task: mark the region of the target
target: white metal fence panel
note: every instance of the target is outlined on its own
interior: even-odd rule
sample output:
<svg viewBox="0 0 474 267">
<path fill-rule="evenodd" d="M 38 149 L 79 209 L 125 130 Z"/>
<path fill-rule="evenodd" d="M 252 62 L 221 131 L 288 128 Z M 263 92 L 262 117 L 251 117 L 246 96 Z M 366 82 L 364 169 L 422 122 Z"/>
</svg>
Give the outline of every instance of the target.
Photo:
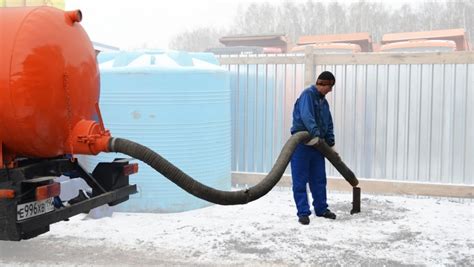
<svg viewBox="0 0 474 267">
<path fill-rule="evenodd" d="M 293 102 L 303 85 L 303 76 L 304 66 L 300 64 L 250 64 L 248 65 L 227 65 L 231 73 L 232 107 L 232 146 L 233 150 L 232 167 L 233 171 L 254 172 L 269 172 L 284 143 L 290 136 L 289 129 L 291 121 L 291 113 Z"/>
<path fill-rule="evenodd" d="M 328 96 L 335 125 L 336 148 L 348 166 L 352 168 L 358 177 L 456 184 L 474 184 L 474 64 L 469 63 L 387 64 L 332 64 L 310 65 L 313 74 L 312 81 L 318 73 L 327 70 L 334 72 L 337 81 L 334 90 Z M 245 58 L 236 64 L 226 64 L 231 73 L 233 139 L 232 170 L 236 172 L 269 172 L 284 143 L 290 137 L 293 104 L 305 86 L 305 61 L 302 57 L 292 60 L 268 60 L 249 62 L 254 64 L 245 64 Z M 339 176 L 333 167 L 327 164 L 328 175 Z"/>
</svg>

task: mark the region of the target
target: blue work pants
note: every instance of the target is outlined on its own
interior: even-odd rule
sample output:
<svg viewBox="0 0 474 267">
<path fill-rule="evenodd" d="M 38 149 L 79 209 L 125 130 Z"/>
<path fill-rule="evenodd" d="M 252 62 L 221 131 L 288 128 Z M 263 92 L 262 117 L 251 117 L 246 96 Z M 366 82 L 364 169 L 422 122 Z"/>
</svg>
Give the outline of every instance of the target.
<svg viewBox="0 0 474 267">
<path fill-rule="evenodd" d="M 297 209 L 297 216 L 309 216 L 311 213 L 308 202 L 307 185 L 308 183 L 313 199 L 313 205 L 316 215 L 322 215 L 328 208 L 326 191 L 327 179 L 325 169 L 325 158 L 315 147 L 299 144 L 292 156 L 291 165 L 293 186 L 292 184 L 293 194 Z"/>
</svg>

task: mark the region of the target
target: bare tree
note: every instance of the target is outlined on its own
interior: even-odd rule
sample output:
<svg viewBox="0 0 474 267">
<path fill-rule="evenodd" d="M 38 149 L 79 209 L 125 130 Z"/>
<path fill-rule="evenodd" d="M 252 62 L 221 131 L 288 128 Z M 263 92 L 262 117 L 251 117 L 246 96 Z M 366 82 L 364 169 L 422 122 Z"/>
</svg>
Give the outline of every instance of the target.
<svg viewBox="0 0 474 267">
<path fill-rule="evenodd" d="M 369 32 L 375 42 L 380 41 L 383 34 L 394 32 L 421 31 L 454 28 L 463 28 L 468 32 L 468 36 L 474 36 L 474 1 L 464 0 L 454 0 L 438 1 L 428 0 L 416 8 L 408 3 L 396 9 L 388 9 L 384 3 L 363 0 L 349 5 L 342 4 L 336 1 L 328 3 L 309 0 L 304 3 L 297 3 L 288 0 L 278 6 L 267 3 L 260 4 L 253 3 L 246 7 L 240 6 L 231 29 L 226 31 L 209 28 L 202 28 L 178 34 L 171 43 L 172 48 L 191 51 L 201 51 L 207 47 L 219 45 L 218 38 L 224 35 L 235 34 L 261 34 L 282 33 L 287 35 L 290 41 L 295 42 L 300 35 L 332 34 L 358 32 Z"/>
<path fill-rule="evenodd" d="M 454 1 L 448 1 L 445 8 L 442 13 L 443 20 L 443 24 L 448 25 L 449 28 L 465 28 L 470 34 L 471 39 L 474 35 L 474 21 L 473 17 L 474 11 L 474 3 L 471 1 L 466 1 L 456 0 Z"/>
<path fill-rule="evenodd" d="M 199 28 L 194 30 L 185 32 L 177 35 L 170 41 L 169 47 L 172 49 L 187 51 L 198 52 L 204 51 L 210 47 L 214 47 L 223 46 L 218 42 L 219 37 L 224 34 L 224 30 L 218 30 L 211 28 Z"/>
<path fill-rule="evenodd" d="M 297 38 L 301 35 L 302 31 L 302 23 L 304 14 L 301 13 L 301 9 L 294 2 L 286 1 L 278 8 L 277 32 L 286 33 L 290 41 L 295 42 Z"/>
<path fill-rule="evenodd" d="M 389 17 L 390 14 L 384 4 L 371 2 L 361 1 L 362 2 L 352 3 L 347 10 L 347 17 L 349 18 L 346 29 L 347 32 L 369 32 L 371 35 L 374 41 L 380 40 L 383 34 L 387 32 L 391 27 Z"/>
<path fill-rule="evenodd" d="M 313 2 L 312 0 L 308 0 L 301 8 L 301 14 L 305 15 L 301 18 L 302 26 L 301 24 L 302 35 L 313 35 L 320 34 L 325 26 L 324 25 L 325 20 L 326 16 L 326 7 L 320 2 Z"/>
<path fill-rule="evenodd" d="M 330 3 L 327 10 L 326 29 L 326 33 L 328 34 L 332 34 L 343 33 L 347 32 L 346 17 L 346 11 L 344 7 L 337 2 L 333 2 L 331 3 Z"/>
<path fill-rule="evenodd" d="M 230 31 L 233 34 L 262 34 L 275 33 L 277 25 L 276 20 L 276 15 L 277 11 L 276 7 L 269 3 L 265 3 L 261 4 L 251 3 L 246 10 L 239 8 L 233 27 L 235 29 Z"/>
<path fill-rule="evenodd" d="M 419 13 L 419 20 L 422 21 L 422 25 L 421 29 L 424 30 L 429 30 L 438 29 L 442 28 L 443 12 L 446 8 L 444 3 L 429 1 L 430 2 L 425 2 L 421 5 Z"/>
</svg>

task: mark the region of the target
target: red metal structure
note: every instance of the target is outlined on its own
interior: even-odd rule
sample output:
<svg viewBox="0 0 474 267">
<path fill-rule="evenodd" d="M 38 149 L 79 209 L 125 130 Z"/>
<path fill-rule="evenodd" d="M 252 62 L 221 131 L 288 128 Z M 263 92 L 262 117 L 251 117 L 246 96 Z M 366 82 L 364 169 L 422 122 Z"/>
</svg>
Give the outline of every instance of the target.
<svg viewBox="0 0 474 267">
<path fill-rule="evenodd" d="M 354 46 L 348 46 L 345 48 L 349 51 L 358 52 L 357 49 L 361 52 L 372 52 L 372 40 L 370 34 L 366 32 L 362 32 L 358 33 L 343 34 L 321 35 L 315 35 L 301 36 L 298 40 L 297 45 L 294 49 L 299 46 L 310 45 L 319 45 L 324 44 L 327 46 L 333 44 L 349 44 L 356 45 L 361 48 L 355 49 L 354 50 Z M 318 50 L 318 46 L 314 47 Z"/>
<path fill-rule="evenodd" d="M 304 53 L 306 48 L 308 46 L 312 47 L 314 52 L 317 53 L 356 53 L 361 52 L 361 48 L 360 46 L 356 44 L 344 43 L 318 43 L 314 44 L 311 44 L 301 45 L 293 47 L 290 51 L 292 53 Z"/>
<path fill-rule="evenodd" d="M 243 46 L 254 47 L 260 47 L 264 48 L 263 53 L 287 53 L 288 43 L 286 35 L 280 34 L 269 34 L 267 35 L 245 35 L 225 36 L 220 38 L 219 41 L 227 47 L 234 47 L 238 46 L 245 47 Z"/>
<path fill-rule="evenodd" d="M 469 51 L 470 49 L 466 36 L 465 29 L 447 29 L 445 30 L 437 30 L 429 31 L 411 32 L 391 33 L 383 35 L 381 43 L 380 51 L 400 51 L 418 48 L 419 49 L 425 48 L 430 51 L 436 47 L 443 51 Z"/>
</svg>

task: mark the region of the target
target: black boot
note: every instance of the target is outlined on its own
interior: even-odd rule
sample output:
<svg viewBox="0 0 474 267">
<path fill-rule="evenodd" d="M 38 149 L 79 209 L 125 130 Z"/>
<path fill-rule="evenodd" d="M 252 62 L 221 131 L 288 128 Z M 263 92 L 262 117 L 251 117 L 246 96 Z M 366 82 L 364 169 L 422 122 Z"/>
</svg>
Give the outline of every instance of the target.
<svg viewBox="0 0 474 267">
<path fill-rule="evenodd" d="M 322 217 L 335 220 L 336 218 L 336 214 L 332 212 L 328 209 L 321 215 L 317 215 L 318 217 Z"/>
<path fill-rule="evenodd" d="M 298 222 L 302 224 L 303 225 L 308 225 L 310 222 L 310 220 L 308 216 L 300 216 L 298 220 Z"/>
</svg>

